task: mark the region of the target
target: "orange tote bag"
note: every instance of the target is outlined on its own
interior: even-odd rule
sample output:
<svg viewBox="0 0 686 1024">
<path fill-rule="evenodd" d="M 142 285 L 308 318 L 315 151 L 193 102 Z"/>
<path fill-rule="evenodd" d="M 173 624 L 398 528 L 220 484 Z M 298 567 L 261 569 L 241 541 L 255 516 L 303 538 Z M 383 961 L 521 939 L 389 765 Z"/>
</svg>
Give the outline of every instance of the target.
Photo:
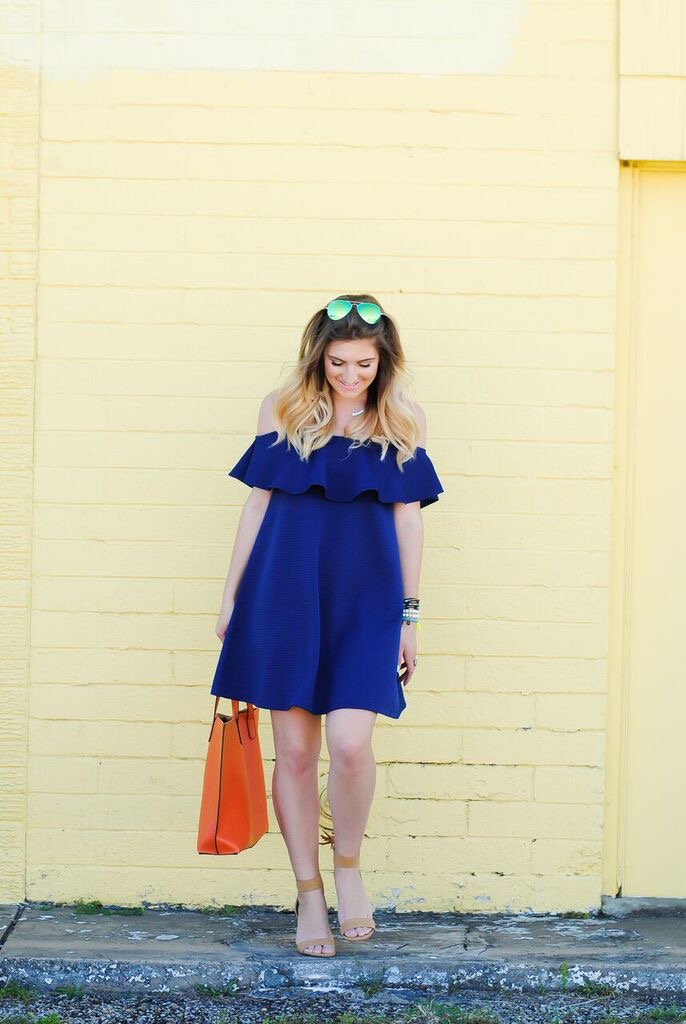
<svg viewBox="0 0 686 1024">
<path fill-rule="evenodd" d="M 220 697 L 216 697 L 205 765 L 197 840 L 197 853 L 221 855 L 238 853 L 253 846 L 268 830 L 267 806 L 264 773 L 258 733 L 258 710 L 252 703 L 239 712 L 239 701 L 232 699 L 232 716 L 216 713 Z"/>
</svg>

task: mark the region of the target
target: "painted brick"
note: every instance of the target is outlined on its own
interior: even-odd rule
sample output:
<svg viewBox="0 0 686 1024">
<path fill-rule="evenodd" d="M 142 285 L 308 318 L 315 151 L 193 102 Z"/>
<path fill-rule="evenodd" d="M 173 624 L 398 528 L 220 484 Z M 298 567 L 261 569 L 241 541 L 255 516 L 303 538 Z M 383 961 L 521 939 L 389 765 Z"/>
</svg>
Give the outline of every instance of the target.
<svg viewBox="0 0 686 1024">
<path fill-rule="evenodd" d="M 393 795 L 414 799 L 466 800 L 471 798 L 493 800 L 531 800 L 534 768 L 519 766 L 476 765 L 462 764 L 443 765 L 423 764 L 419 765 L 398 763 L 387 766 L 389 791 Z"/>
<path fill-rule="evenodd" d="M 606 714 L 606 697 L 602 695 L 587 695 L 571 694 L 561 695 L 541 694 L 536 697 L 536 723 L 539 727 L 551 729 L 575 730 L 594 729 L 605 725 Z"/>
<path fill-rule="evenodd" d="M 259 400 L 274 386 L 311 311 L 350 276 L 366 281 L 398 318 L 419 399 L 429 416 L 430 448 L 447 491 L 425 516 L 420 659 L 401 721 L 379 720 L 374 737 L 378 782 L 363 853 L 371 896 L 398 908 L 545 911 L 596 908 L 600 895 L 616 309 L 616 12 L 612 3 L 529 3 L 493 12 L 486 43 L 475 3 L 460 12 L 410 2 L 395 10 L 391 34 L 383 8 L 365 9 L 366 31 L 354 49 L 319 44 L 317 17 L 306 22 L 316 49 L 283 50 L 283 23 L 306 10 L 259 2 L 243 14 L 256 29 L 239 48 L 216 30 L 222 9 L 148 11 L 135 4 L 50 3 L 43 12 L 33 0 L 9 8 L 0 60 L 0 102 L 10 141 L 0 148 L 0 299 L 2 384 L 0 603 L 8 602 L 0 639 L 7 743 L 0 758 L 0 775 L 14 791 L 0 882 L 2 899 L 214 902 L 292 904 L 294 883 L 269 800 L 272 830 L 236 869 L 194 853 L 194 831 L 212 701 L 208 691 L 220 646 L 213 630 L 232 539 L 247 490 L 225 474 L 252 437 Z M 264 711 L 259 727 L 268 785 L 275 760 L 269 715 Z M 374 37 L 381 25 L 387 33 L 381 67 Z M 627 133 L 641 123 L 635 108 L 623 112 Z M 359 142 L 340 146 L 341 131 L 362 132 Z M 324 743 L 318 774 L 325 781 L 328 762 Z M 135 43 L 135 73 L 124 60 Z"/>
<path fill-rule="evenodd" d="M 604 754 L 604 735 L 602 731 L 568 732 L 535 729 L 499 730 L 465 729 L 463 741 L 465 762 L 476 764 L 541 764 L 602 766 Z"/>
<path fill-rule="evenodd" d="M 532 871 L 550 875 L 558 872 L 563 875 L 596 876 L 600 874 L 602 863 L 602 846 L 600 840 L 571 838 L 537 838 L 532 847 Z"/>
<path fill-rule="evenodd" d="M 599 834 L 598 830 L 602 825 L 602 805 L 589 806 L 570 804 L 534 804 L 470 801 L 468 805 L 469 835 L 509 837 L 510 836 L 531 837 L 593 839 Z"/>
<path fill-rule="evenodd" d="M 30 587 L 33 462 L 34 364 L 36 311 L 37 211 L 39 184 L 35 170 L 38 156 L 40 79 L 36 72 L 4 57 L 0 62 L 0 92 L 2 99 L 2 144 L 0 148 L 0 227 L 2 255 L 0 261 L 0 493 L 0 591 L 3 608 L 0 629 L 0 716 L 4 735 L 0 747 L 0 789 L 3 793 L 0 835 L 0 901 L 8 904 L 25 899 L 26 837 L 26 799 L 28 788 L 27 735 L 29 731 L 30 641 Z M 22 32 L 34 39 L 39 25 L 39 4 L 33 0 L 21 5 L 11 5 L 3 10 L 2 38 L 4 54 L 17 56 Z"/>
</svg>

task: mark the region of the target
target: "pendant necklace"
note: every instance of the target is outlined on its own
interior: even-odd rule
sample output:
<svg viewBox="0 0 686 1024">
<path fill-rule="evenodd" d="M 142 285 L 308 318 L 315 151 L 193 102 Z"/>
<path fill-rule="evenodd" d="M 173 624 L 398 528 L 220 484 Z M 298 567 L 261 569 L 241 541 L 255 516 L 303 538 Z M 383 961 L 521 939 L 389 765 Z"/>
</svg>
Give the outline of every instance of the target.
<svg viewBox="0 0 686 1024">
<path fill-rule="evenodd" d="M 367 406 L 363 407 L 359 410 L 352 412 L 351 415 L 353 417 L 358 416 L 364 412 L 366 407 Z M 344 434 L 343 436 L 348 436 Z"/>
</svg>

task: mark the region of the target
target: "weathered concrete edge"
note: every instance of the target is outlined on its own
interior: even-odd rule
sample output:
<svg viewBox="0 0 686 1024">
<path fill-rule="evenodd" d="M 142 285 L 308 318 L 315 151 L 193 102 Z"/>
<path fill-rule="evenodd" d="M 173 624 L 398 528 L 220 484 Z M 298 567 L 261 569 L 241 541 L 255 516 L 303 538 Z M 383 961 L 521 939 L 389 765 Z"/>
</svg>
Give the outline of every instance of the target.
<svg viewBox="0 0 686 1024">
<path fill-rule="evenodd" d="M 686 916 L 686 898 L 631 897 L 613 897 L 603 896 L 601 910 L 603 916 L 619 919 L 639 914 L 656 915 L 660 914 Z"/>
<path fill-rule="evenodd" d="M 447 994 L 467 990 L 490 990 L 545 993 L 578 990 L 587 982 L 612 985 L 618 995 L 657 993 L 686 994 L 686 970 L 634 965 L 619 969 L 568 961 L 567 984 L 562 987 L 561 962 L 534 965 L 501 961 L 434 961 L 429 965 L 419 963 L 409 955 L 403 966 L 341 957 L 339 961 L 304 957 L 302 964 L 289 959 L 261 958 L 252 955 L 240 960 L 202 959 L 165 964 L 136 961 L 60 959 L 4 956 L 0 959 L 0 982 L 10 978 L 43 991 L 50 991 L 67 984 L 102 992 L 145 992 L 168 993 L 192 990 L 197 985 L 234 988 L 241 993 L 278 988 L 299 988 L 314 991 L 348 990 L 374 982 L 387 989 L 408 989 Z"/>
</svg>

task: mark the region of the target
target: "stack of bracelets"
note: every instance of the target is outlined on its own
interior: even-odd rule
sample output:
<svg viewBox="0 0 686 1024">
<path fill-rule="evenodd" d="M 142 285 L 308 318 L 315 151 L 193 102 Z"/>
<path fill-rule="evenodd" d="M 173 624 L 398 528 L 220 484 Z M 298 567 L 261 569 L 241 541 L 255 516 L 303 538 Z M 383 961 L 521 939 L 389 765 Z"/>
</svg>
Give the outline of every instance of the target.
<svg viewBox="0 0 686 1024">
<path fill-rule="evenodd" d="M 419 619 L 420 602 L 418 598 L 409 597 L 403 599 L 403 613 L 402 622 L 405 624 L 416 623 L 418 631 L 421 627 Z"/>
</svg>

